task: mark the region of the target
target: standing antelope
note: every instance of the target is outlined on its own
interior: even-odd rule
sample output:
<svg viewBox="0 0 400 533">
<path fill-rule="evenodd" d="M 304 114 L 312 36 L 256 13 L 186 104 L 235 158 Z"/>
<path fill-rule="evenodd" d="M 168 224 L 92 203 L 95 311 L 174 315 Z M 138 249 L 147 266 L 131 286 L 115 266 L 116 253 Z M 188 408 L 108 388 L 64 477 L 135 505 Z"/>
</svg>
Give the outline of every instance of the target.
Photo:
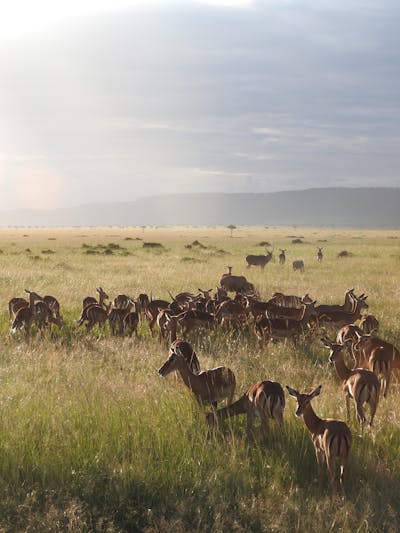
<svg viewBox="0 0 400 533">
<path fill-rule="evenodd" d="M 365 369 L 359 368 L 351 370 L 345 364 L 343 352 L 347 344 L 341 344 L 331 342 L 326 336 L 322 340 L 323 344 L 330 350 L 329 361 L 333 363 L 337 373 L 343 384 L 343 390 L 346 395 L 346 401 L 347 421 L 350 421 L 350 399 L 353 398 L 356 409 L 357 419 L 363 429 L 366 419 L 363 407 L 364 403 L 368 403 L 370 408 L 370 417 L 369 426 L 372 426 L 373 421 L 379 401 L 380 385 L 377 375 L 373 372 Z M 351 340 L 347 343 L 351 345 Z"/>
<path fill-rule="evenodd" d="M 359 325 L 359 327 L 364 334 L 370 334 L 372 333 L 377 334 L 379 330 L 379 322 L 374 315 L 364 315 L 361 319 Z"/>
<path fill-rule="evenodd" d="M 286 260 L 286 256 L 285 255 L 286 249 L 280 249 L 279 260 L 279 264 L 284 265 Z"/>
<path fill-rule="evenodd" d="M 317 256 L 317 261 L 321 263 L 323 259 L 323 251 L 322 253 L 323 248 L 322 247 L 318 247 Z"/>
<path fill-rule="evenodd" d="M 336 467 L 335 463 L 338 458 L 340 465 L 340 472 L 339 483 L 343 496 L 345 495 L 344 482 L 352 440 L 351 432 L 347 424 L 342 421 L 331 419 L 322 419 L 317 416 L 311 404 L 311 400 L 320 394 L 322 386 L 321 385 L 309 394 L 301 393 L 286 385 L 289 394 L 297 399 L 297 404 L 296 416 L 302 416 L 305 423 L 312 436 L 312 439 L 315 450 L 318 469 L 319 489 L 322 490 L 323 475 L 322 466 L 325 458 L 327 466 L 332 493 L 333 497 L 336 493 L 336 477 L 335 473 Z"/>
<path fill-rule="evenodd" d="M 246 256 L 247 268 L 250 268 L 250 266 L 260 266 L 262 270 L 263 269 L 264 269 L 267 263 L 271 261 L 271 260 L 273 256 L 272 254 L 273 250 L 271 251 L 270 251 L 266 250 L 266 255 L 250 255 Z"/>
<path fill-rule="evenodd" d="M 158 371 L 160 375 L 164 377 L 175 370 L 178 371 L 185 384 L 193 393 L 199 403 L 207 404 L 211 404 L 212 409 L 216 409 L 219 401 L 226 399 L 228 404 L 231 403 L 234 395 L 236 384 L 235 376 L 232 370 L 223 366 L 203 371 L 198 374 L 193 373 L 189 366 L 188 361 L 173 351 L 167 360 Z"/>
<path fill-rule="evenodd" d="M 283 389 L 279 383 L 270 381 L 260 381 L 250 386 L 244 394 L 235 402 L 214 412 L 210 412 L 206 416 L 207 423 L 210 431 L 222 421 L 228 418 L 242 414 L 247 414 L 247 439 L 252 438 L 254 416 L 260 417 L 261 423 L 261 440 L 267 436 L 269 420 L 273 419 L 275 423 L 274 430 L 275 438 L 276 436 L 276 426 L 282 427 L 283 421 L 283 413 L 285 405 L 285 398 Z"/>
</svg>

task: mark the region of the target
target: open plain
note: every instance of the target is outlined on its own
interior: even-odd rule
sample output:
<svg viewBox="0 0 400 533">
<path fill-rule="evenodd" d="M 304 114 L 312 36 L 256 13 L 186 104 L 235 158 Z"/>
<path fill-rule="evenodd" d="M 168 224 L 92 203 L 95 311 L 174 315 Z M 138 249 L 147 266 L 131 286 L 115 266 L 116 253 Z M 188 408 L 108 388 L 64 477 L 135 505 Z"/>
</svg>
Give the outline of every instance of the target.
<svg viewBox="0 0 400 533">
<path fill-rule="evenodd" d="M 380 336 L 400 347 L 399 299 L 400 231 L 303 228 L 109 227 L 64 229 L 12 228 L 0 229 L 0 531 L 360 531 L 398 531 L 400 527 L 400 385 L 394 378 L 387 398 L 380 401 L 372 429 L 361 432 L 352 409 L 349 425 L 354 434 L 344 500 L 332 501 L 326 477 L 322 493 L 318 490 L 316 461 L 310 436 L 301 418 L 295 418 L 295 401 L 286 394 L 283 430 L 278 445 L 270 439 L 262 446 L 247 441 L 244 416 L 225 421 L 217 433 L 208 441 L 205 414 L 182 384 L 172 376 L 161 378 L 156 372 L 168 355 L 168 348 L 152 338 L 145 322 L 139 324 L 138 337 L 112 335 L 108 327 L 102 332 L 77 327 L 83 299 L 101 285 L 112 299 L 121 292 L 136 298 L 140 292 L 170 301 L 169 293 L 215 289 L 228 264 L 251 281 L 264 301 L 277 291 L 302 296 L 308 292 L 318 303 L 342 303 L 345 291 L 354 286 L 356 294 L 368 294 L 369 311 L 380 321 Z M 322 385 L 321 395 L 312 402 L 318 415 L 346 420 L 346 410 L 342 387 L 319 336 L 296 344 L 273 343 L 261 350 L 250 326 L 236 331 L 217 330 L 189 336 L 204 369 L 226 364 L 235 372 L 237 383 L 235 399 L 257 380 L 273 380 L 303 391 Z M 24 296 L 24 288 L 58 298 L 65 325 L 41 336 L 34 326 L 28 342 L 21 331 L 11 335 L 7 303 L 13 297 Z M 245 255 L 264 253 L 268 241 L 275 257 L 263 270 L 257 267 L 246 268 Z M 304 272 L 292 271 L 293 260 L 304 260 Z M 286 264 L 278 264 L 279 249 L 286 249 Z M 317 248 L 323 247 L 323 262 L 317 262 Z M 161 243 L 161 247 L 143 247 L 144 242 Z M 337 258 L 343 250 L 350 252 L 347 257 Z"/>
</svg>

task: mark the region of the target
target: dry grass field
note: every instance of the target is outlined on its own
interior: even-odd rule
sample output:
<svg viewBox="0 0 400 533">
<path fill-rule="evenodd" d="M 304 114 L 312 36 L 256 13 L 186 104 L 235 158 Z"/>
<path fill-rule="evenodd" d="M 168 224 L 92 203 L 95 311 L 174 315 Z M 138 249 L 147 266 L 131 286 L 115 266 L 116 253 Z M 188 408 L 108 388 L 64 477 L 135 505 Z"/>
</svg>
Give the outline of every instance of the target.
<svg viewBox="0 0 400 533">
<path fill-rule="evenodd" d="M 381 321 L 380 336 L 400 347 L 399 303 L 400 231 L 388 231 L 300 228 L 236 228 L 231 236 L 227 228 L 130 228 L 110 227 L 61 229 L 11 228 L 0 230 L 0 531 L 109 531 L 218 531 L 344 531 L 349 532 L 400 531 L 400 384 L 394 379 L 387 398 L 380 401 L 373 429 L 361 433 L 352 408 L 351 428 L 353 443 L 346 486 L 347 499 L 332 502 L 326 478 L 322 494 L 318 491 L 316 462 L 310 436 L 301 418 L 295 418 L 295 400 L 287 395 L 284 424 L 279 446 L 270 440 L 263 446 L 247 442 L 244 416 L 225 422 L 215 437 L 207 441 L 205 415 L 181 383 L 172 376 L 161 378 L 157 372 L 169 351 L 151 336 L 145 322 L 139 325 L 139 337 L 121 337 L 77 327 L 83 299 L 101 285 L 112 298 L 123 292 L 134 297 L 143 291 L 159 299 L 186 290 L 215 289 L 228 264 L 233 266 L 233 274 L 245 274 L 266 301 L 275 291 L 301 295 L 308 293 L 320 303 L 342 303 L 346 288 L 368 294 L 369 311 Z M 294 346 L 277 342 L 260 351 L 251 329 L 244 331 L 216 332 L 191 338 L 203 368 L 225 365 L 234 370 L 237 380 L 236 398 L 253 382 L 268 379 L 308 392 L 322 383 L 322 394 L 312 402 L 318 415 L 346 420 L 345 403 L 341 385 L 319 338 Z M 7 303 L 14 296 L 24 296 L 24 288 L 58 297 L 65 325 L 42 338 L 34 328 L 28 343 L 21 332 L 10 335 Z M 261 242 L 270 242 L 277 258 L 280 247 L 288 250 L 285 266 L 273 261 L 264 270 L 254 267 L 246 270 L 245 255 L 265 252 Z M 304 259 L 305 273 L 294 272 L 290 264 L 296 259 Z M 145 250 L 142 242 L 159 242 L 163 247 Z M 316 261 L 317 246 L 325 252 L 322 264 Z M 338 260 L 337 254 L 346 249 L 351 256 Z M 198 240 L 204 247 L 193 245 Z"/>
</svg>

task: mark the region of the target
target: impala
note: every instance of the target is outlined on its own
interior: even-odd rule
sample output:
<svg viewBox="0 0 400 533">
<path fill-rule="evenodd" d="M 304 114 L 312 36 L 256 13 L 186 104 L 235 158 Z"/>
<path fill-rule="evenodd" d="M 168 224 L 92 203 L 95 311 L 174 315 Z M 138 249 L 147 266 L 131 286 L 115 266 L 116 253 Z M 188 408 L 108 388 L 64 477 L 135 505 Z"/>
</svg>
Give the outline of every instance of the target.
<svg viewBox="0 0 400 533">
<path fill-rule="evenodd" d="M 289 394 L 297 399 L 297 404 L 296 416 L 303 416 L 304 422 L 311 434 L 316 456 L 318 468 L 319 489 L 322 490 L 323 474 L 323 466 L 324 460 L 326 461 L 331 488 L 333 497 L 336 493 L 336 477 L 335 473 L 336 467 L 336 459 L 340 464 L 340 472 L 339 483 L 343 496 L 345 495 L 344 484 L 344 480 L 347 468 L 352 439 L 351 432 L 347 424 L 342 421 L 331 419 L 322 419 L 317 416 L 311 404 L 312 399 L 320 394 L 322 386 L 321 385 L 309 394 L 301 393 L 286 385 Z"/>
<path fill-rule="evenodd" d="M 31 327 L 36 315 L 35 302 L 42 299 L 38 294 L 32 291 L 25 289 L 25 290 L 29 295 L 29 305 L 19 308 L 15 315 L 11 328 L 11 332 L 14 333 L 19 329 L 24 328 L 25 338 L 28 339 L 30 332 Z"/>
<path fill-rule="evenodd" d="M 318 262 L 322 262 L 323 258 L 323 251 L 322 253 L 323 248 L 322 247 L 318 247 L 317 256 L 317 258 Z"/>
<path fill-rule="evenodd" d="M 336 328 L 340 328 L 346 325 L 353 323 L 361 317 L 361 313 L 363 309 L 368 309 L 368 304 L 364 301 L 368 298 L 364 294 L 359 297 L 355 297 L 356 303 L 354 310 L 350 312 L 336 310 L 320 314 L 317 306 L 317 310 L 320 322 L 327 326 L 332 326 Z"/>
<path fill-rule="evenodd" d="M 279 264 L 284 265 L 286 260 L 286 256 L 285 255 L 286 249 L 280 249 L 280 253 L 278 257 L 279 259 Z"/>
<path fill-rule="evenodd" d="M 323 344 L 330 350 L 329 361 L 333 363 L 337 373 L 343 384 L 343 390 L 346 395 L 346 402 L 347 420 L 350 421 L 350 399 L 353 398 L 356 409 L 357 419 L 363 429 L 366 419 L 363 407 L 364 403 L 368 403 L 370 410 L 370 417 L 369 426 L 372 426 L 373 421 L 379 401 L 380 385 L 377 375 L 373 372 L 365 369 L 358 368 L 351 370 L 346 366 L 344 359 L 344 350 L 347 344 L 342 344 L 334 343 L 325 336 L 322 340 Z"/>
<path fill-rule="evenodd" d="M 400 366 L 400 351 L 390 343 L 371 335 L 358 335 L 358 340 L 352 344 L 352 353 L 355 361 L 355 365 L 361 367 L 368 368 L 374 372 L 381 380 L 381 389 L 384 397 L 386 397 L 390 383 L 392 369 L 396 369 L 397 373 Z"/>
<path fill-rule="evenodd" d="M 359 325 L 361 331 L 365 334 L 369 334 L 373 333 L 377 334 L 379 330 L 379 322 L 374 315 L 364 315 L 361 319 Z"/>
<path fill-rule="evenodd" d="M 193 373 L 187 361 L 182 357 L 173 351 L 167 360 L 158 371 L 160 375 L 164 377 L 176 370 L 180 375 L 185 384 L 193 393 L 198 402 L 204 404 L 211 404 L 212 408 L 216 410 L 218 402 L 227 399 L 227 404 L 231 403 L 234 395 L 236 384 L 235 376 L 232 370 L 223 366 L 203 371 L 198 374 Z"/>
<path fill-rule="evenodd" d="M 276 437 L 276 425 L 281 429 L 283 422 L 283 413 L 285 405 L 285 398 L 283 389 L 279 383 L 270 381 L 260 381 L 250 386 L 244 394 L 234 403 L 216 411 L 208 413 L 206 416 L 207 423 L 210 430 L 223 421 L 228 418 L 242 414 L 246 414 L 247 418 L 247 438 L 250 439 L 253 433 L 253 425 L 254 417 L 259 417 L 261 422 L 261 431 L 260 440 L 266 437 L 268 433 L 269 420 L 271 419 L 275 421 L 274 432 Z"/>
</svg>

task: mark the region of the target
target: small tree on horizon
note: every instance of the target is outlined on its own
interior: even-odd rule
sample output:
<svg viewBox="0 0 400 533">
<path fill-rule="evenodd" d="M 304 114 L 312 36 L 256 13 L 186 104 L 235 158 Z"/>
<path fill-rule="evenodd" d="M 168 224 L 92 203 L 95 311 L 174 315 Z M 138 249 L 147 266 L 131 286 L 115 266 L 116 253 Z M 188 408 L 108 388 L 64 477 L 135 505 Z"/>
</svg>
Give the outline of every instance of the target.
<svg viewBox="0 0 400 533">
<path fill-rule="evenodd" d="M 232 225 L 228 225 L 227 227 L 230 231 L 230 237 L 234 236 L 233 235 L 233 230 L 238 228 L 235 225 L 231 224 Z"/>
</svg>

